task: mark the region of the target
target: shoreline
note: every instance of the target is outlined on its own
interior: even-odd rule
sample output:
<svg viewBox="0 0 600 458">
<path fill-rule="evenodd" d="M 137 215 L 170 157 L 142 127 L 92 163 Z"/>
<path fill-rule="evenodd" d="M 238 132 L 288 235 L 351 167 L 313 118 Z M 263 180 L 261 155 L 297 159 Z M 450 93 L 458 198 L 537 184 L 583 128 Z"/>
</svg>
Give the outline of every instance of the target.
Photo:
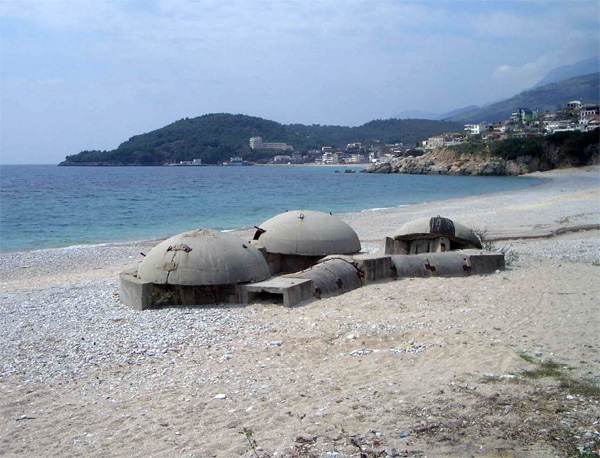
<svg viewBox="0 0 600 458">
<path fill-rule="evenodd" d="M 170 234 L 156 238 L 138 239 L 109 241 L 89 243 L 77 243 L 72 245 L 44 247 L 39 248 L 10 250 L 0 251 L 0 256 L 9 254 L 35 252 L 49 250 L 62 250 L 84 248 L 90 248 L 106 246 L 122 246 L 153 243 L 157 243 L 177 234 Z M 469 196 L 408 204 L 401 204 L 397 206 L 385 207 L 366 208 L 346 213 L 337 213 L 336 215 L 343 219 L 366 213 L 373 213 L 381 211 L 398 209 L 407 207 L 455 201 L 462 199 L 468 199 L 479 196 L 489 196 L 509 192 L 517 192 L 520 190 L 511 190 L 507 191 L 497 191 L 492 193 Z M 522 189 L 533 188 L 545 185 L 547 181 L 551 181 L 551 178 L 546 178 L 533 174 L 528 174 L 513 178 L 527 178 L 531 177 L 539 179 L 539 183 L 522 188 Z M 248 226 L 221 230 L 221 232 L 228 232 L 236 234 L 244 234 L 250 231 L 254 231 L 254 226 Z M 285 165 L 267 165 L 270 166 L 282 167 Z M 324 165 L 323 167 L 336 167 L 333 165 Z M 307 166 L 322 167 L 320 166 L 308 164 Z M 306 166 L 306 164 L 300 164 L 297 166 Z M 347 165 L 343 167 L 356 167 Z"/>
<path fill-rule="evenodd" d="M 521 237 L 533 239 L 548 237 L 558 232 L 566 232 L 582 226 L 590 228 L 600 223 L 600 166 L 566 169 L 532 174 L 545 180 L 538 185 L 520 189 L 382 209 L 340 214 L 336 215 L 355 230 L 361 242 L 363 253 L 378 253 L 383 238 L 396 232 L 401 225 L 415 219 L 439 215 L 453 219 L 472 228 L 491 241 L 510 241 Z M 165 238 L 95 244 L 0 253 L 0 273 L 3 279 L 3 289 L 28 281 L 33 285 L 48 285 L 53 282 L 66 283 L 83 277 L 96 278 L 116 278 L 119 272 L 140 262 L 142 258 L 141 253 L 145 253 Z M 243 239 L 251 240 L 255 230 L 253 226 L 227 231 Z"/>
</svg>

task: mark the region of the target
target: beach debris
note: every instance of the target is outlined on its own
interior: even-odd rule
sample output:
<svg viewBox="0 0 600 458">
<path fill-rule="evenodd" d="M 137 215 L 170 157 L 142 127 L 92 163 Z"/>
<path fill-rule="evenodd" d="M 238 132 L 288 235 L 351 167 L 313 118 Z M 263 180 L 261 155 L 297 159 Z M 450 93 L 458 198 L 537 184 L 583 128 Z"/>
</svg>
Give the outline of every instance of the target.
<svg viewBox="0 0 600 458">
<path fill-rule="evenodd" d="M 221 394 L 223 393 L 219 394 L 218 394 L 214 396 L 214 399 L 221 400 L 223 400 L 227 398 L 226 394 Z"/>
<path fill-rule="evenodd" d="M 372 349 L 366 348 L 361 349 L 355 350 L 349 353 L 348 352 L 348 356 L 352 356 L 352 357 L 369 355 L 369 354 L 381 351 L 381 350 Z"/>
</svg>

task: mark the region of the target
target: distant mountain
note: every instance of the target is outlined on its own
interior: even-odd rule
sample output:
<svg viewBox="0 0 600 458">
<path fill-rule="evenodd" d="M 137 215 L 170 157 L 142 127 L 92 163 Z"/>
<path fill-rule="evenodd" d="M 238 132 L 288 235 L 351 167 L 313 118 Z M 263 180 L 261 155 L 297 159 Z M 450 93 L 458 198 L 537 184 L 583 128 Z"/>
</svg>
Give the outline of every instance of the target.
<svg viewBox="0 0 600 458">
<path fill-rule="evenodd" d="M 600 56 L 596 56 L 571 65 L 565 65 L 557 68 L 548 73 L 544 78 L 533 87 L 533 89 L 552 83 L 557 82 L 574 77 L 595 73 L 600 71 Z"/>
<path fill-rule="evenodd" d="M 293 146 L 296 151 L 305 151 L 326 145 L 344 148 L 347 143 L 356 142 L 370 143 L 376 140 L 385 143 L 401 142 L 410 145 L 434 135 L 450 131 L 462 130 L 462 125 L 452 122 L 425 120 L 400 120 L 396 119 L 376 120 L 357 127 L 309 125 L 296 124 L 286 125 L 256 117 L 221 113 L 183 119 L 151 132 L 135 136 L 124 142 L 117 149 L 110 151 L 83 151 L 77 154 L 68 156 L 61 165 L 162 165 L 168 162 L 176 162 L 198 158 L 208 165 L 230 160 L 230 156 L 242 156 L 245 161 L 265 161 L 280 153 L 276 150 L 251 150 L 249 146 L 249 137 L 261 136 L 264 142 L 283 142 Z"/>
<path fill-rule="evenodd" d="M 440 115 L 439 120 L 450 118 L 461 114 L 465 112 L 471 111 L 480 108 L 476 105 L 471 105 L 469 106 L 449 111 Z"/>
<path fill-rule="evenodd" d="M 564 104 L 572 100 L 580 100 L 596 104 L 600 99 L 600 72 L 587 75 L 579 76 L 525 91 L 509 99 L 476 109 L 467 111 L 444 119 L 446 120 L 463 123 L 488 122 L 498 122 L 510 118 L 511 113 L 520 107 L 524 107 L 541 112 L 554 111 L 564 108 Z"/>
<path fill-rule="evenodd" d="M 455 115 L 457 115 L 465 111 L 472 110 L 479 107 L 475 105 L 470 105 L 470 106 L 453 110 L 448 112 L 442 113 L 437 113 L 420 110 L 417 109 L 413 110 L 407 110 L 397 114 L 393 118 L 400 119 L 417 119 L 440 120 L 445 119 Z"/>
</svg>

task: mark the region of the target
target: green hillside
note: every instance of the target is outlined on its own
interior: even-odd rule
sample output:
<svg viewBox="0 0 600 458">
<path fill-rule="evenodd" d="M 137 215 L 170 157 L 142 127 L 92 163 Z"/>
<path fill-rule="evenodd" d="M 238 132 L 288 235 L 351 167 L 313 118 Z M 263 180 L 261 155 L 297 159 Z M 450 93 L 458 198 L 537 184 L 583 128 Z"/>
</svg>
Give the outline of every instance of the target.
<svg viewBox="0 0 600 458">
<path fill-rule="evenodd" d="M 450 131 L 462 131 L 462 125 L 453 122 L 422 120 L 401 120 L 393 119 L 372 121 L 358 127 L 307 125 L 298 124 L 286 125 L 256 117 L 223 113 L 183 119 L 151 132 L 134 136 L 112 151 L 83 151 L 77 154 L 68 156 L 61 165 L 162 165 L 166 163 L 201 158 L 205 164 L 214 164 L 228 160 L 232 156 L 242 156 L 244 160 L 255 161 L 264 160 L 279 153 L 274 150 L 253 151 L 249 147 L 249 137 L 261 136 L 264 142 L 283 142 L 293 146 L 295 150 L 303 152 L 326 145 L 343 148 L 347 143 L 356 142 L 368 143 L 378 140 L 384 143 L 402 142 L 406 144 L 413 144 L 430 136 Z"/>
<path fill-rule="evenodd" d="M 513 111 L 520 107 L 527 108 L 541 112 L 556 111 L 564 108 L 564 104 L 572 100 L 580 100 L 593 103 L 600 101 L 600 72 L 587 75 L 580 76 L 549 84 L 523 92 L 509 99 L 480 108 L 461 113 L 445 120 L 463 123 L 475 123 L 484 121 L 491 122 L 497 122 L 508 119 Z"/>
</svg>

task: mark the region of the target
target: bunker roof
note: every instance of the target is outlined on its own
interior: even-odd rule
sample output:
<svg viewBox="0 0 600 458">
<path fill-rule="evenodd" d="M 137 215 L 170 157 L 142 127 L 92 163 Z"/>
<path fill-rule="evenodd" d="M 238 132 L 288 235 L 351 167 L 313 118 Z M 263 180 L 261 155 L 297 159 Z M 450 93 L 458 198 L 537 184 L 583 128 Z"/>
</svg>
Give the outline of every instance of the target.
<svg viewBox="0 0 600 458">
<path fill-rule="evenodd" d="M 233 235 L 213 230 L 197 229 L 171 237 L 155 246 L 142 261 L 137 274 L 142 280 L 160 284 L 187 285 L 191 286 L 222 285 L 253 281 L 259 281 L 269 277 L 269 268 L 263 256 L 257 248 Z"/>
<path fill-rule="evenodd" d="M 450 219 L 439 216 L 418 219 L 403 225 L 393 237 L 398 240 L 411 240 L 429 238 L 446 237 L 450 240 L 481 248 L 481 242 L 475 233 L 469 228 L 460 223 L 454 221 Z"/>
<path fill-rule="evenodd" d="M 347 224 L 331 214 L 309 210 L 293 210 L 278 215 L 264 222 L 260 227 L 255 236 L 259 244 L 265 248 L 267 252 L 291 255 L 318 256 L 324 256 L 330 254 L 347 254 L 356 253 L 361 250 L 361 244 L 355 231 Z"/>
</svg>

